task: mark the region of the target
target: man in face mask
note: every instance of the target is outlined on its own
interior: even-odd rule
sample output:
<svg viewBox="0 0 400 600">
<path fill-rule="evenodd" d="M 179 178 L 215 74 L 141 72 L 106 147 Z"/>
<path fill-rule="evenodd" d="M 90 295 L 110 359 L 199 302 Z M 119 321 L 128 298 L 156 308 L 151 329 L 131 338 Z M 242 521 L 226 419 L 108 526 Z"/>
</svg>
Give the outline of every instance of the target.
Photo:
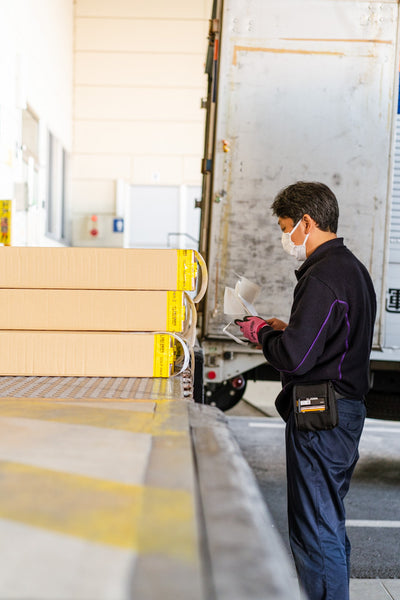
<svg viewBox="0 0 400 600">
<path fill-rule="evenodd" d="M 325 184 L 312 182 L 298 182 L 280 191 L 271 206 L 282 232 L 282 244 L 285 251 L 304 263 L 295 272 L 297 281 L 288 325 L 277 318 L 248 317 L 237 323 L 246 339 L 262 346 L 265 357 L 281 374 L 282 390 L 276 400 L 277 409 L 286 422 L 286 446 L 288 513 L 290 543 L 299 578 L 310 600 L 349 600 L 350 544 L 345 531 L 345 512 L 343 503 L 358 456 L 358 446 L 365 417 L 365 395 L 369 388 L 369 361 L 376 310 L 375 292 L 367 270 L 336 235 L 339 211 L 336 197 Z"/>
</svg>

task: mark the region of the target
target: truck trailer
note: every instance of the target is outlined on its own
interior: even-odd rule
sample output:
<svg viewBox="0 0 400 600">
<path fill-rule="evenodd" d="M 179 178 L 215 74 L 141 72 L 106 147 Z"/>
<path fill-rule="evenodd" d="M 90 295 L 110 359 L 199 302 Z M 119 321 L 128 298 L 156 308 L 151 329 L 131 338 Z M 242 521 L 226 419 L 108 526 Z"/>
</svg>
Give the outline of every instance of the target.
<svg viewBox="0 0 400 600">
<path fill-rule="evenodd" d="M 282 252 L 279 227 L 269 207 L 279 190 L 296 181 L 321 181 L 330 187 L 338 198 L 340 213 L 338 234 L 369 270 L 376 290 L 378 307 L 370 365 L 372 386 L 367 398 L 369 417 L 400 419 L 400 127 L 398 119 L 399 7 L 397 1 L 306 0 L 215 0 L 211 15 L 206 70 L 208 77 L 208 96 L 202 103 L 207 110 L 203 164 L 202 211 L 199 250 L 206 260 L 209 271 L 209 287 L 202 306 L 200 337 L 205 359 L 204 366 L 205 401 L 224 410 L 231 408 L 243 395 L 247 380 L 279 379 L 279 374 L 266 361 L 261 351 L 250 345 L 239 345 L 224 334 L 223 329 L 229 320 L 224 313 L 224 291 L 226 286 L 234 287 L 238 276 L 244 276 L 263 287 L 256 306 L 258 314 L 266 318 L 274 316 L 287 322 L 295 283 L 294 270 L 297 265 Z"/>
</svg>

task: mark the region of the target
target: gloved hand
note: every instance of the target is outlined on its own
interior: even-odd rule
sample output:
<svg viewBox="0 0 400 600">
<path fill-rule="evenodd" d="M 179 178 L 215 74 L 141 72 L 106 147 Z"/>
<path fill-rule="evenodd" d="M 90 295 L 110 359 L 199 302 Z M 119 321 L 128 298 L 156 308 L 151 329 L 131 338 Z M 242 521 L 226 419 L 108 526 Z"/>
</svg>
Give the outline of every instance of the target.
<svg viewBox="0 0 400 600">
<path fill-rule="evenodd" d="M 258 344 L 259 342 L 258 337 L 258 333 L 264 326 L 268 326 L 268 323 L 263 319 L 257 316 L 245 316 L 243 320 L 237 319 L 235 320 L 235 324 L 239 326 L 243 336 L 253 343 Z"/>
</svg>

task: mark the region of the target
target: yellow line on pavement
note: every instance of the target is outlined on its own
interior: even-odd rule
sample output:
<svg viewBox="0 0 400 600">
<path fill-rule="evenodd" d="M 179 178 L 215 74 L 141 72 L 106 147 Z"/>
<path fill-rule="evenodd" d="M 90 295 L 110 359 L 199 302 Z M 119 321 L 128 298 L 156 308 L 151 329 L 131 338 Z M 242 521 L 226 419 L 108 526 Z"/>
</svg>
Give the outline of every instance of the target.
<svg viewBox="0 0 400 600">
<path fill-rule="evenodd" d="M 135 433 L 145 433 L 154 436 L 178 436 L 188 432 L 188 424 L 187 407 L 185 401 L 170 400 L 156 401 L 154 413 L 105 408 L 101 408 L 97 406 L 91 406 L 89 402 L 86 406 L 65 403 L 63 404 L 58 401 L 20 398 L 0 398 L 0 417 L 8 417 L 32 419 L 121 430 L 129 431 Z"/>
<path fill-rule="evenodd" d="M 188 562 L 196 561 L 197 547 L 194 502 L 191 494 L 181 490 L 171 490 L 113 482 L 10 462 L 0 461 L 0 518 L 8 519 L 29 525 L 85 539 L 90 541 L 133 550 L 139 553 L 149 554 L 160 553 Z"/>
</svg>

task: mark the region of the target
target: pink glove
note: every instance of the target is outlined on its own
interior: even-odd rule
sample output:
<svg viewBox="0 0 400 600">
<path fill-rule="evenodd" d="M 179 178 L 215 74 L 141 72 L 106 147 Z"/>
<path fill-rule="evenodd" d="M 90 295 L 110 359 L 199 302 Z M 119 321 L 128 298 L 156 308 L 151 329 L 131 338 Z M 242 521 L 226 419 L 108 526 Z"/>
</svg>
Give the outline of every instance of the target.
<svg viewBox="0 0 400 600">
<path fill-rule="evenodd" d="M 264 326 L 268 326 L 268 323 L 263 319 L 257 316 L 247 316 L 242 320 L 236 319 L 234 323 L 239 326 L 243 336 L 253 343 L 259 344 L 258 333 Z"/>
</svg>

